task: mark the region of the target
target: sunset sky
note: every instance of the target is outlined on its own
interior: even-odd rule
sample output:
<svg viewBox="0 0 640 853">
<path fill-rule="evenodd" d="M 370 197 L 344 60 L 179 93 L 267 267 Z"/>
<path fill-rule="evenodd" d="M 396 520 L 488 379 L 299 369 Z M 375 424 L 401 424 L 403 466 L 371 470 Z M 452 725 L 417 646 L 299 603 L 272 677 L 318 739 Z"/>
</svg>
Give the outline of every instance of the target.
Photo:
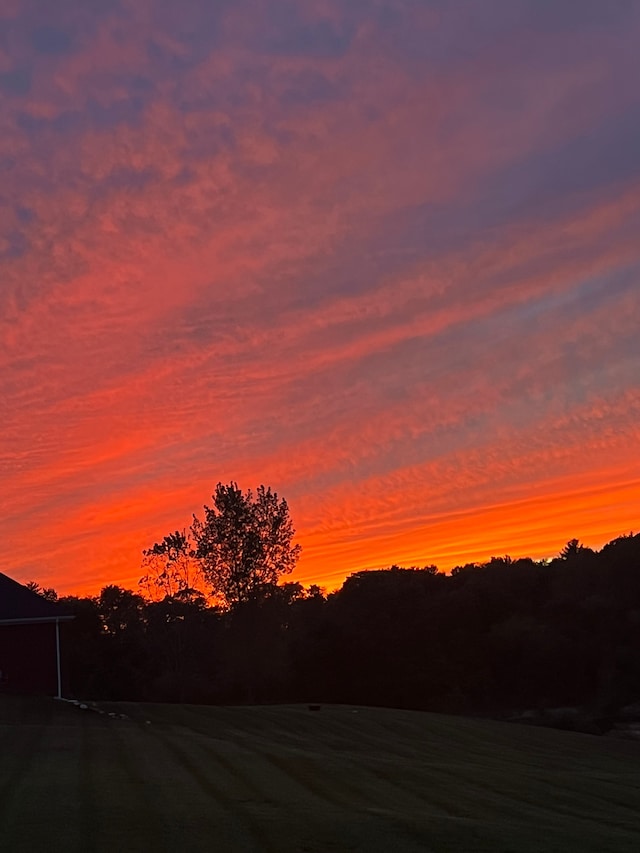
<svg viewBox="0 0 640 853">
<path fill-rule="evenodd" d="M 303 553 L 293 579 L 333 587 L 352 571 L 383 566 L 436 564 L 442 569 L 497 554 L 552 556 L 573 536 L 594 547 L 640 526 L 640 1 L 591 0 L 1 0 L 0 16 L 0 571 L 68 593 L 95 593 L 107 582 L 136 588 L 142 550 L 200 513 L 218 481 L 269 485 L 288 501 Z"/>
</svg>

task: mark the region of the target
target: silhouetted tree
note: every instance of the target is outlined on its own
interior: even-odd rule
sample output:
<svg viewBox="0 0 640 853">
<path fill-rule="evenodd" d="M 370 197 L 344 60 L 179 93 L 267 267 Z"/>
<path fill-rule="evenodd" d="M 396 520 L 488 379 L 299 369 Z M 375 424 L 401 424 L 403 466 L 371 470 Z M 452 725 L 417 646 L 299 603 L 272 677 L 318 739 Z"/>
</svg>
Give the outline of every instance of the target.
<svg viewBox="0 0 640 853">
<path fill-rule="evenodd" d="M 184 529 L 165 536 L 162 541 L 143 551 L 143 560 L 142 564 L 145 574 L 139 581 L 139 585 L 144 591 L 147 597 L 155 601 L 178 596 L 185 600 L 191 598 L 197 599 L 203 595 L 203 586 L 204 580 L 201 563 L 195 558 L 193 548 Z"/>
<path fill-rule="evenodd" d="M 98 611 L 102 620 L 105 631 L 114 638 L 119 638 L 135 630 L 140 630 L 143 622 L 143 615 L 144 601 L 141 596 L 115 585 L 108 585 L 102 589 L 98 598 Z"/>
<path fill-rule="evenodd" d="M 204 520 L 199 520 L 195 515 L 191 530 L 195 543 L 195 556 L 201 561 L 203 572 L 213 591 L 225 606 L 229 607 L 261 597 L 285 574 L 290 573 L 295 566 L 301 549 L 299 545 L 293 545 L 292 540 L 295 532 L 286 500 L 278 500 L 277 494 L 261 484 L 254 495 L 250 489 L 244 494 L 233 481 L 228 486 L 218 482 L 213 498 L 213 507 L 204 506 Z"/>
<path fill-rule="evenodd" d="M 578 540 L 579 539 L 575 538 L 568 541 L 561 551 L 559 557 L 564 560 L 569 560 L 574 558 L 586 549 L 584 547 Z"/>
<path fill-rule="evenodd" d="M 58 594 L 54 588 L 45 588 L 35 581 L 29 581 L 24 585 L 29 589 L 49 601 L 58 601 Z"/>
<path fill-rule="evenodd" d="M 110 698 L 119 699 L 128 698 L 139 699 L 144 697 L 152 668 L 153 659 L 145 634 L 145 602 L 142 596 L 115 585 L 108 585 L 102 589 L 96 600 L 97 608 L 102 625 L 103 639 L 101 646 L 103 657 L 103 680 L 100 691 Z"/>
</svg>

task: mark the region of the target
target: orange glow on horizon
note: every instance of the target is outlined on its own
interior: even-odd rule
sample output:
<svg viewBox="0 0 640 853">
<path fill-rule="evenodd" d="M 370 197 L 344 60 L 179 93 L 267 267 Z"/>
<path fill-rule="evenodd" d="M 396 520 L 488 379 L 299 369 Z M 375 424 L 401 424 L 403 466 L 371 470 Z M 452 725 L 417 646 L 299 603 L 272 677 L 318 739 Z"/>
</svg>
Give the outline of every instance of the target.
<svg viewBox="0 0 640 853">
<path fill-rule="evenodd" d="M 408 532 L 368 532 L 364 537 L 356 530 L 336 538 L 320 532 L 306 534 L 301 528 L 295 540 L 302 544 L 303 552 L 296 571 L 283 580 L 295 580 L 306 585 L 317 584 L 329 591 L 338 588 L 349 574 L 358 571 L 388 567 L 392 565 L 411 566 L 437 565 L 440 570 L 447 572 L 457 565 L 488 560 L 492 556 L 531 557 L 538 559 L 555 557 L 567 541 L 575 536 L 585 545 L 597 549 L 618 536 L 639 530 L 637 508 L 640 503 L 640 479 L 607 485 L 594 483 L 570 491 L 539 495 L 500 505 L 484 506 L 426 517 L 421 525 Z M 139 535 L 133 532 L 114 547 L 106 536 L 102 543 L 109 560 L 101 577 L 93 575 L 82 584 L 72 579 L 82 574 L 78 567 L 70 572 L 70 580 L 52 578 L 45 573 L 36 578 L 22 576 L 21 581 L 35 579 L 44 585 L 53 584 L 60 594 L 95 595 L 105 585 L 115 583 L 137 591 L 142 569 L 135 559 L 141 552 Z M 121 510 L 124 518 L 135 507 L 126 507 Z M 164 532 L 183 526 L 178 523 Z M 150 538 L 142 547 L 153 544 Z M 67 552 L 73 558 L 73 548 Z"/>
</svg>

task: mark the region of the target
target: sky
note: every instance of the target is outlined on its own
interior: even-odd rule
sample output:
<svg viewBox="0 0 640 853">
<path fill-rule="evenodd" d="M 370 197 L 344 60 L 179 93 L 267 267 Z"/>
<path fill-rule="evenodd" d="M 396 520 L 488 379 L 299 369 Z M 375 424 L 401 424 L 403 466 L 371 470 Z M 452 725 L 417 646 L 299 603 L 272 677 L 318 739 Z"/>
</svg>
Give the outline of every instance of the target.
<svg viewBox="0 0 640 853">
<path fill-rule="evenodd" d="M 35 580 L 64 594 L 93 594 L 110 582 L 136 589 L 143 549 L 202 514 L 218 482 L 268 486 L 287 499 L 303 552 L 292 580 L 334 588 L 352 571 L 389 566 L 437 564 L 442 570 L 495 555 L 551 557 L 573 536 L 594 548 L 640 526 L 640 2 L 629 0 L 142 0 L 3 0 L 0 9 L 0 420 L 0 570 L 22 581 Z"/>
</svg>

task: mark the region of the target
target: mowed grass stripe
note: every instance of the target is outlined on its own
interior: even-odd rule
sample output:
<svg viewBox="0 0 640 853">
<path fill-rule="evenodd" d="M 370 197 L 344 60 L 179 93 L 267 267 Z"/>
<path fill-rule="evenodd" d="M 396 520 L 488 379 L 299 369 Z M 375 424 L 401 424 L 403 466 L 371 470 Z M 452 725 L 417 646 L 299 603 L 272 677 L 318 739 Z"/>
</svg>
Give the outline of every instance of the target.
<svg viewBox="0 0 640 853">
<path fill-rule="evenodd" d="M 386 795 L 376 796 L 370 788 L 365 794 L 358 786 L 357 781 L 344 782 L 358 771 L 350 767 L 350 773 L 340 774 L 318 754 L 308 755 L 299 751 L 283 748 L 275 755 L 258 747 L 252 750 L 245 748 L 234 750 L 232 766 L 228 754 L 224 757 L 218 753 L 213 757 L 241 784 L 234 794 L 239 797 L 248 792 L 258 793 L 259 801 L 245 800 L 245 811 L 262 813 L 262 818 L 266 821 L 274 850 L 334 850 L 397 849 L 405 851 L 430 851 L 426 834 L 416 831 L 412 821 L 390 806 Z M 282 836 L 282 821 L 273 822 L 279 815 L 287 826 L 286 841 Z M 265 814 L 260 804 L 270 805 L 270 811 Z M 363 835 L 369 839 L 366 847 L 361 847 Z M 215 740 L 215 749 L 219 750 L 223 742 Z M 386 847 L 380 848 L 381 839 L 386 839 Z M 243 764 L 244 771 L 238 771 Z"/>
<path fill-rule="evenodd" d="M 267 736 L 274 727 L 278 735 L 291 735 L 291 728 L 279 729 L 271 724 L 270 715 L 267 711 L 258 735 L 249 740 L 245 735 L 240 742 L 232 741 L 234 748 L 232 755 L 226 741 L 222 740 L 218 730 L 215 740 L 209 736 L 211 728 L 202 726 L 202 714 L 195 709 L 183 709 L 180 715 L 181 725 L 194 729 L 205 737 L 204 747 L 213 750 L 213 758 L 250 790 L 266 801 L 273 801 L 274 792 L 286 791 L 287 802 L 295 801 L 303 808 L 314 805 L 310 799 L 332 803 L 340 808 L 371 805 L 373 792 L 369 789 L 364 797 L 358 787 L 356 778 L 361 769 L 355 762 L 346 773 L 339 774 L 326 762 L 331 762 L 333 756 L 325 750 L 316 752 L 314 748 L 319 744 L 312 738 L 306 743 L 306 732 L 302 732 L 292 740 L 298 747 L 283 746 L 281 742 L 290 738 L 277 737 L 278 753 L 274 754 L 270 748 L 274 739 Z M 331 779 L 331 785 L 325 785 L 322 778 L 328 773 Z M 340 778 L 341 782 L 337 785 L 335 779 Z M 306 744 L 301 752 L 300 744 Z"/>
<path fill-rule="evenodd" d="M 167 850 L 217 851 L 221 853 L 241 850 L 250 853 L 270 853 L 274 851 L 262 827 L 229 793 L 229 778 L 216 772 L 201 745 L 190 731 L 177 727 L 154 726 L 151 730 L 134 724 L 122 729 L 131 740 L 131 751 L 141 763 L 155 792 L 160 793 L 164 808 L 171 817 L 180 841 L 179 846 L 165 842 Z"/>
<path fill-rule="evenodd" d="M 132 839 L 137 839 L 139 843 L 149 844 L 149 849 L 167 850 L 180 845 L 182 839 L 178 822 L 170 817 L 176 806 L 164 798 L 156 783 L 156 777 L 171 775 L 172 767 L 166 764 L 149 769 L 147 762 L 154 751 L 141 749 L 138 737 L 130 738 L 131 727 L 123 723 L 107 720 L 87 727 L 86 733 L 83 775 L 86 791 L 84 796 L 85 814 L 85 825 L 89 827 L 95 850 L 110 851 L 122 849 Z"/>
<path fill-rule="evenodd" d="M 448 771 L 443 768 L 437 771 L 432 769 L 432 787 L 423 791 L 426 802 L 435 803 L 452 815 L 488 824 L 509 822 L 530 834 L 540 826 L 559 831 L 568 825 L 586 836 L 603 831 L 606 836 L 634 826 L 625 816 L 611 815 L 601 804 L 596 815 L 584 808 L 580 810 L 567 804 L 567 793 L 560 789 L 550 790 L 544 784 L 537 790 L 530 788 L 529 784 L 508 773 L 503 785 L 497 785 L 482 774 L 471 774 L 457 766 Z M 424 777 L 418 766 L 411 768 L 404 768 L 401 774 L 395 769 L 385 771 L 379 768 L 375 771 L 384 778 L 415 794 L 424 783 Z"/>
<path fill-rule="evenodd" d="M 355 742 L 353 730 L 336 724 L 335 718 L 325 716 L 320 727 L 316 723 L 318 715 L 306 725 L 300 725 L 300 721 L 314 716 L 296 709 L 294 714 L 286 708 L 283 724 L 283 709 L 265 709 L 264 718 L 254 732 L 258 734 L 250 745 L 245 733 L 233 756 L 234 764 L 219 751 L 225 742 L 220 739 L 221 731 L 216 731 L 216 761 L 227 763 L 229 772 L 236 772 L 243 761 L 251 768 L 251 776 L 247 768 L 242 777 L 248 785 L 254 785 L 257 779 L 263 779 L 263 785 L 259 790 L 260 796 L 267 797 L 284 786 L 288 798 L 293 797 L 303 808 L 313 804 L 305 802 L 311 798 L 333 804 L 340 809 L 387 807 L 394 792 L 384 788 L 375 777 L 361 766 L 361 759 L 350 761 L 347 767 L 342 766 Z M 194 725 L 197 731 L 207 734 L 212 728 L 202 724 L 203 717 L 211 721 L 211 712 L 201 708 L 189 708 L 182 711 L 180 718 L 183 725 Z M 379 750 L 383 744 L 373 736 L 357 753 Z M 324 735 L 335 726 L 338 731 L 338 738 L 329 739 Z M 274 755 L 271 748 L 276 730 L 279 749 Z M 339 756 L 339 773 L 332 759 L 335 753 Z M 275 787 L 273 776 L 279 771 L 281 775 Z M 339 737 L 340 747 L 337 751 L 333 748 Z M 404 791 L 403 800 L 406 805 L 407 795 Z M 298 725 L 291 725 L 292 720 L 298 721 Z M 273 725 L 274 716 L 279 725 Z"/>
<path fill-rule="evenodd" d="M 40 752 L 40 747 L 45 731 L 45 725 L 26 725 L 16 730 L 16 726 L 2 726 L 0 748 L 2 752 L 0 763 L 0 819 L 4 825 L 9 821 L 14 819 L 14 803 L 20 797 L 22 781 L 29 776 L 31 768 Z"/>
<path fill-rule="evenodd" d="M 54 703 L 11 707 L 0 702 L 0 804 L 4 850 L 39 852 L 168 851 L 238 853 L 419 853 L 457 851 L 484 853 L 566 853 L 636 853 L 640 848 L 640 744 L 417 712 L 327 706 L 315 713 L 303 707 L 225 708 L 117 703 L 110 708 L 128 714 L 130 719 L 114 719 Z"/>
<path fill-rule="evenodd" d="M 86 828 L 82 819 L 82 806 L 75 783 L 80 774 L 81 752 L 79 746 L 80 736 L 74 726 L 49 725 L 44 728 L 36 746 L 32 741 L 32 751 L 21 775 L 13 790 L 9 806 L 3 817 L 3 837 L 10 840 L 7 850 L 29 853 L 34 850 L 69 851 L 80 850 L 86 837 Z M 66 816 L 64 823 L 59 823 L 57 816 L 62 813 Z"/>
<path fill-rule="evenodd" d="M 640 800 L 634 787 L 615 786 L 610 780 L 604 784 L 584 767 L 580 774 L 575 771 L 551 773 L 544 771 L 543 759 L 558 758 L 548 746 L 536 762 L 527 761 L 526 748 L 502 750 L 475 749 L 470 754 L 463 739 L 463 747 L 456 745 L 448 765 L 428 761 L 424 769 L 419 758 L 404 764 L 401 784 L 415 791 L 424 779 L 426 768 L 431 775 L 433 786 L 429 799 L 445 792 L 447 801 L 453 804 L 458 800 L 460 791 L 464 789 L 466 806 L 463 814 L 477 817 L 491 813 L 499 802 L 499 814 L 520 820 L 527 815 L 533 825 L 554 823 L 559 826 L 569 817 L 585 823 L 585 831 L 592 832 L 594 825 L 637 830 Z M 559 736 L 565 747 L 574 738 L 577 750 L 567 749 L 570 754 L 574 752 L 582 758 L 595 746 L 596 752 L 602 745 L 590 736 L 563 733 Z M 518 742 L 522 731 L 516 727 L 502 725 L 504 731 Z M 535 739 L 543 739 L 550 735 L 552 742 L 558 733 L 539 730 L 534 733 Z M 388 778 L 394 775 L 393 771 L 378 765 L 377 772 Z M 452 719 L 446 728 L 454 726 L 458 719 Z M 624 772 L 617 777 L 621 781 L 629 775 Z M 470 721 L 481 726 L 485 727 L 485 721 Z M 528 730 L 524 730 L 524 740 L 528 740 Z M 596 753 L 596 768 L 601 763 Z M 491 734 L 491 722 L 488 727 Z"/>
<path fill-rule="evenodd" d="M 404 794 L 401 799 L 391 787 L 386 786 L 356 763 L 336 765 L 331 756 L 308 749 L 279 748 L 274 754 L 266 747 L 272 742 L 266 735 L 274 728 L 278 736 L 290 731 L 290 727 L 271 726 L 269 718 L 283 709 L 265 709 L 267 713 L 259 726 L 253 728 L 254 738 L 233 725 L 233 731 L 241 735 L 242 745 L 235 744 L 232 760 L 218 728 L 215 739 L 207 740 L 217 750 L 213 760 L 227 766 L 228 771 L 245 787 L 229 787 L 229 793 L 240 799 L 257 794 L 261 799 L 279 807 L 288 825 L 288 840 L 290 845 L 297 836 L 302 846 L 294 849 L 315 849 L 314 841 L 323 836 L 325 846 L 317 849 L 333 849 L 337 838 L 327 833 L 340 827 L 341 844 L 350 845 L 359 850 L 357 839 L 347 840 L 356 827 L 370 839 L 367 843 L 376 845 L 386 838 L 389 847 L 374 849 L 430 850 L 432 842 L 436 843 L 434 850 L 450 849 L 443 838 L 449 834 L 449 816 L 425 801 L 418 801 Z M 203 713 L 211 720 L 212 709 L 179 708 L 176 715 L 181 727 L 189 724 L 190 717 L 195 716 L 201 734 Z M 165 726 L 160 731 L 172 733 L 182 748 L 188 741 L 183 732 Z M 476 829 L 471 826 L 459 832 L 477 844 Z M 157 720 L 171 717 L 169 708 L 158 708 Z M 215 720 L 229 716 L 229 709 L 215 709 Z M 247 799 L 243 808 L 252 813 L 260 806 Z M 252 721 L 256 720 L 255 709 L 238 709 L 241 720 L 245 711 L 251 712 Z M 277 830 L 275 849 L 282 849 L 281 830 Z M 238 766 L 245 761 L 247 766 L 245 773 L 238 773 Z M 265 780 L 265 787 L 259 787 L 259 777 Z M 197 744 L 199 749 L 206 748 L 205 742 Z M 309 836 L 310 825 L 314 827 L 313 836 Z M 236 762 L 232 770 L 229 760 Z M 223 748 L 227 758 L 220 753 Z"/>
<path fill-rule="evenodd" d="M 267 822 L 269 807 L 276 804 L 256 795 L 255 789 L 221 762 L 211 759 L 210 751 L 205 748 L 201 736 L 181 726 L 170 727 L 154 726 L 150 733 L 156 744 L 190 780 L 190 788 L 198 787 L 200 806 L 209 811 L 218 811 L 218 817 L 212 837 L 216 839 L 216 850 L 227 849 L 232 850 L 263 851 L 267 853 L 280 853 L 281 847 L 270 837 Z M 223 817 L 224 826 L 226 838 L 220 838 L 220 821 Z M 260 807 L 261 814 L 257 815 L 255 805 Z"/>
<path fill-rule="evenodd" d="M 407 800 L 415 805 L 416 799 L 421 800 L 412 817 L 412 823 L 457 818 L 478 823 L 494 813 L 497 819 L 503 821 L 508 817 L 530 833 L 542 823 L 562 824 L 549 811 L 548 807 L 525 795 L 516 795 L 508 788 L 498 788 L 487 783 L 486 766 L 479 781 L 464 763 L 448 773 L 442 768 L 427 767 L 432 777 L 427 796 L 421 797 L 419 792 L 425 781 L 419 759 L 414 756 L 416 772 L 409 785 L 401 786 L 405 794 L 401 808 L 397 804 L 399 799 L 397 786 L 383 774 L 367 771 L 356 763 L 344 764 L 349 756 L 343 755 L 343 763 L 333 761 L 334 752 L 321 756 L 313 754 L 318 739 L 303 737 L 306 733 L 304 725 L 294 727 L 301 736 L 292 739 L 293 726 L 269 726 L 269 719 L 280 710 L 281 715 L 290 709 L 265 709 L 262 724 L 243 730 L 234 725 L 231 732 L 239 735 L 246 750 L 249 740 L 255 741 L 254 749 L 258 752 L 262 743 L 270 740 L 264 736 L 269 732 L 280 748 L 275 752 L 263 749 L 263 755 L 281 772 L 296 781 L 298 785 L 335 808 L 351 813 L 369 811 L 389 812 L 394 806 L 396 814 L 408 817 Z M 211 724 L 203 726 L 202 717 L 207 715 L 207 709 L 180 709 L 181 724 L 189 725 L 189 717 L 195 717 L 198 731 L 211 731 Z M 460 779 L 466 779 L 466 803 L 472 802 L 473 808 L 458 805 Z M 239 709 L 236 718 L 257 720 L 256 709 Z M 309 741 L 307 748 L 301 751 L 288 746 L 292 742 Z M 498 764 L 497 773 L 504 776 L 504 761 L 497 760 L 494 753 L 493 762 Z M 219 715 L 216 708 L 215 717 L 219 723 L 233 711 L 226 709 Z M 384 745 L 369 736 L 369 744 L 379 749 Z M 215 730 L 218 744 L 225 726 L 221 726 Z M 358 736 L 356 732 L 350 731 L 351 739 Z M 334 722 L 328 714 L 327 726 Z M 253 729 L 254 738 L 247 735 Z M 499 794 L 500 809 L 496 808 Z M 282 746 L 283 739 L 288 745 Z"/>
<path fill-rule="evenodd" d="M 350 783 L 325 785 L 307 754 L 321 744 L 331 756 L 343 751 L 317 733 L 333 725 L 344 734 L 343 742 L 359 743 L 359 750 L 350 749 L 350 755 L 366 765 L 369 751 L 379 761 L 402 763 L 404 777 L 411 781 L 405 788 L 414 792 L 428 790 L 424 802 L 454 817 L 479 820 L 493 814 L 535 827 L 542 823 L 559 827 L 569 819 L 583 823 L 585 833 L 596 827 L 613 833 L 637 830 L 636 787 L 623 785 L 631 770 L 619 764 L 615 775 L 623 784 L 612 783 L 610 770 L 606 786 L 598 778 L 615 758 L 625 759 L 625 745 L 582 735 L 524 728 L 481 720 L 470 720 L 379 709 L 361 709 L 357 716 L 347 717 L 350 709 L 328 708 L 320 726 L 320 714 L 310 714 L 299 708 L 251 708 L 215 710 L 218 737 L 226 733 L 225 721 L 232 719 L 231 733 L 246 746 L 249 740 L 259 744 L 266 740 L 277 742 L 278 750 L 269 754 L 271 762 L 333 804 L 347 803 L 354 809 L 366 798 L 379 800 L 370 786 L 352 784 L 360 771 L 342 767 L 332 774 L 336 779 L 348 778 Z M 305 744 L 306 758 L 295 760 L 295 744 Z M 382 739 L 371 734 L 376 728 L 388 732 Z M 270 725 L 271 718 L 279 716 L 278 725 Z M 203 708 L 196 715 L 207 714 Z"/>
<path fill-rule="evenodd" d="M 266 708 L 259 733 L 268 732 L 271 740 L 282 733 L 278 740 L 299 747 L 302 743 L 307 753 L 316 744 L 339 753 L 348 753 L 367 762 L 371 756 L 380 756 L 381 761 L 387 752 L 393 762 L 402 758 L 404 766 L 416 764 L 422 774 L 432 773 L 435 780 L 442 781 L 442 776 L 468 779 L 469 784 L 510 798 L 515 794 L 514 783 L 526 802 L 531 788 L 536 795 L 546 794 L 551 786 L 562 798 L 571 787 L 580 804 L 583 797 L 593 799 L 589 811 L 605 802 L 633 812 L 640 806 L 632 780 L 638 776 L 636 765 L 616 774 L 614 778 L 594 778 L 599 772 L 601 741 L 590 736 L 529 729 L 486 721 L 469 721 L 458 718 L 441 718 L 437 715 L 423 715 L 436 729 L 425 736 L 424 726 L 411 725 L 420 714 L 369 709 L 354 718 L 344 718 L 330 709 L 323 719 L 322 728 L 317 722 L 322 715 L 305 713 L 299 709 L 293 714 L 286 708 L 286 730 L 266 725 L 264 721 L 280 711 L 280 723 L 283 718 L 283 710 Z M 582 770 L 566 772 L 566 758 L 578 758 L 582 763 L 587 753 L 590 761 Z M 380 718 L 409 715 L 406 726 L 380 725 Z M 340 740 L 323 737 L 323 732 L 333 728 L 343 734 Z M 606 747 L 616 752 L 619 745 L 608 740 Z M 404 742 L 416 745 L 412 748 L 398 749 Z M 466 736 L 457 739 L 458 726 Z M 530 748 L 534 748 L 535 760 L 530 760 Z M 626 781 L 630 783 L 626 790 L 618 784 Z M 257 709 L 248 709 L 255 720 Z M 558 755 L 558 738 L 563 748 Z M 434 751 L 441 760 L 434 763 Z M 475 748 L 468 748 L 471 740 Z M 547 743 L 543 749 L 539 741 Z M 245 729 L 243 743 L 247 742 Z"/>
</svg>

